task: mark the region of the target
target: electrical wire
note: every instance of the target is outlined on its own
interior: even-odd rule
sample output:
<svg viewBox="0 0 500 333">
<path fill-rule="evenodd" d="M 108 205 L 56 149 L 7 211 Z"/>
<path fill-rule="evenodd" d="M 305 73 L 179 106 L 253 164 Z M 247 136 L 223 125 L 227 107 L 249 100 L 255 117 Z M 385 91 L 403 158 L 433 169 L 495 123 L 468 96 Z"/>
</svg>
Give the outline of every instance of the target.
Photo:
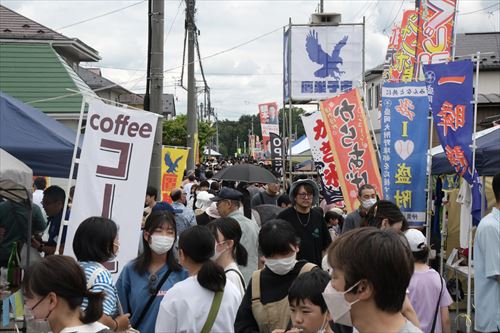
<svg viewBox="0 0 500 333">
<path fill-rule="evenodd" d="M 60 30 L 75 26 L 81 24 L 100 18 L 104 17 L 124 10 L 141 4 L 149 0 L 142 0 L 142 1 L 113 10 L 99 15 L 82 20 L 62 27 L 55 29 L 56 30 Z"/>
<path fill-rule="evenodd" d="M 460 13 L 457 15 L 462 16 L 467 15 L 475 13 L 486 10 L 493 7 L 500 5 L 500 3 L 495 3 L 497 4 L 491 5 L 489 6 L 481 9 L 469 12 L 464 13 Z"/>
<path fill-rule="evenodd" d="M 401 4 L 400 7 L 397 12 L 390 24 L 383 29 L 382 31 L 385 33 L 387 30 L 387 29 L 391 27 L 399 15 L 402 9 L 404 4 L 404 0 L 400 2 L 402 3 Z"/>
</svg>

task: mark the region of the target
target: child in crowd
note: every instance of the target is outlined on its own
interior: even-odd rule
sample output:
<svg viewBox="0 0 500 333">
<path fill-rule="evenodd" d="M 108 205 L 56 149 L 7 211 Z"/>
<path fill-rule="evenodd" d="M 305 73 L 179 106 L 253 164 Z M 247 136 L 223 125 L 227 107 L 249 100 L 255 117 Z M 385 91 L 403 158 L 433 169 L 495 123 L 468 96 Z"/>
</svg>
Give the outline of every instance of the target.
<svg viewBox="0 0 500 333">
<path fill-rule="evenodd" d="M 290 288 L 288 298 L 291 314 L 292 328 L 285 333 L 293 333 L 297 332 L 308 333 L 314 333 L 318 332 L 325 333 L 334 333 L 330 327 L 329 322 L 331 318 L 322 294 L 323 291 L 330 282 L 330 278 L 329 274 L 322 270 L 315 270 L 305 273 L 297 277 Z M 285 330 L 273 330 L 273 333 L 284 333 Z"/>
<path fill-rule="evenodd" d="M 426 238 L 420 230 L 413 229 L 409 229 L 405 234 L 411 249 L 415 261 L 413 274 L 409 286 L 409 297 L 413 307 L 417 314 L 421 327 L 424 332 L 445 333 L 451 333 L 451 328 L 448 307 L 453 301 L 446 287 L 446 283 L 439 273 L 426 264 L 429 254 L 429 249 L 426 243 Z"/>
<path fill-rule="evenodd" d="M 360 228 L 348 232 L 338 237 L 328 249 L 328 261 L 332 269 L 332 277 L 331 282 L 325 289 L 323 295 L 333 321 L 339 324 L 355 327 L 360 333 L 385 332 L 410 333 L 423 333 L 420 329 L 414 325 L 401 314 L 407 290 L 414 269 L 412 255 L 407 245 L 393 229 L 383 230 L 373 228 Z"/>
<path fill-rule="evenodd" d="M 343 225 L 344 219 L 342 215 L 343 213 L 342 209 L 335 207 L 326 212 L 324 217 L 328 227 L 332 241 L 340 235 Z"/>
</svg>

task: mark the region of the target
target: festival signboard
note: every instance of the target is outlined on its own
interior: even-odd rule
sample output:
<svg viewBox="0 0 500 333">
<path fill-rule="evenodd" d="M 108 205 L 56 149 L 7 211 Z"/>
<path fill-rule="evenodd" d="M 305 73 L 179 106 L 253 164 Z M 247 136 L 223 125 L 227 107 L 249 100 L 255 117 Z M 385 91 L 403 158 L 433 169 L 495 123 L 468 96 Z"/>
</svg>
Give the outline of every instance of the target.
<svg viewBox="0 0 500 333">
<path fill-rule="evenodd" d="M 359 188 L 365 184 L 372 184 L 381 198 L 382 196 L 381 178 L 375 153 L 358 90 L 354 89 L 353 90 L 335 97 L 321 102 L 320 107 L 328 136 L 340 184 L 347 210 L 352 211 L 356 209 L 356 205 Z"/>
<path fill-rule="evenodd" d="M 334 158 L 332 150 L 325 125 L 320 112 L 314 112 L 310 114 L 302 115 L 301 117 L 308 140 L 310 144 L 311 153 L 314 161 L 315 168 L 320 176 L 323 196 L 328 204 L 344 201 L 340 187 L 339 178 L 336 170 Z"/>
<path fill-rule="evenodd" d="M 472 187 L 472 214 L 477 225 L 481 218 L 481 183 L 477 171 L 472 169 L 473 153 L 471 149 L 474 123 L 474 111 L 472 103 L 473 97 L 473 64 L 471 60 L 466 60 L 439 64 L 423 65 L 435 127 L 441 144 L 450 163 L 458 174 L 464 178 Z"/>
<path fill-rule="evenodd" d="M 265 156 L 266 157 L 271 158 L 270 135 L 272 133 L 279 135 L 279 111 L 276 101 L 271 103 L 264 103 L 258 105 L 259 109 L 259 113 L 261 125 L 262 135 L 262 150 Z"/>
<path fill-rule="evenodd" d="M 413 82 L 409 83 L 384 83 L 382 90 L 382 119 L 381 134 L 382 140 L 380 148 L 382 156 L 382 182 L 384 197 L 396 203 L 403 213 L 411 226 L 416 227 L 424 226 L 426 219 L 426 197 L 421 193 L 425 193 L 426 185 L 427 156 L 428 144 L 428 118 L 429 104 L 426 86 L 425 82 Z"/>
<path fill-rule="evenodd" d="M 392 29 L 391 34 L 389 38 L 389 42 L 387 51 L 383 67 L 383 71 L 382 78 L 384 82 L 388 82 L 392 76 L 390 68 L 394 66 L 394 57 L 399 48 L 401 41 L 401 26 L 395 25 Z"/>
<path fill-rule="evenodd" d="M 401 40 L 399 44 L 392 63 L 389 68 L 389 82 L 409 82 L 413 80 L 414 74 L 414 70 L 416 59 L 417 38 L 418 22 L 418 13 L 414 10 L 408 10 L 404 12 L 402 24 L 400 32 L 400 38 Z"/>
<path fill-rule="evenodd" d="M 140 230 L 154 138 L 158 115 L 150 112 L 127 109 L 103 103 L 99 100 L 93 99 L 86 101 L 89 105 L 87 119 L 87 124 L 80 159 L 71 214 L 65 244 L 65 254 L 73 255 L 72 244 L 75 233 L 81 222 L 92 216 L 100 216 L 112 219 L 119 227 L 119 239 L 122 246 L 116 258 L 105 265 L 111 272 L 116 279 L 124 265 L 136 257 L 139 243 L 138 234 Z"/>
<path fill-rule="evenodd" d="M 451 60 L 452 44 L 454 21 L 457 0 L 426 0 L 419 5 L 419 18 L 416 61 L 415 78 L 423 78 L 422 65 L 442 63 Z"/>
<path fill-rule="evenodd" d="M 276 175 L 283 175 L 283 165 L 284 143 L 283 139 L 278 134 L 274 133 L 270 133 L 271 161 L 272 159 L 272 168 Z"/>
<path fill-rule="evenodd" d="M 298 26 L 292 25 L 284 34 L 284 76 L 285 98 L 287 102 L 290 100 L 299 102 L 301 101 L 320 100 L 332 97 L 359 85 L 362 81 L 363 75 L 363 25 L 313 26 Z"/>
<path fill-rule="evenodd" d="M 189 150 L 185 148 L 169 147 L 162 147 L 162 164 L 161 195 L 162 201 L 166 201 L 172 203 L 170 196 L 172 190 L 181 186 L 183 176 L 186 169 Z"/>
</svg>

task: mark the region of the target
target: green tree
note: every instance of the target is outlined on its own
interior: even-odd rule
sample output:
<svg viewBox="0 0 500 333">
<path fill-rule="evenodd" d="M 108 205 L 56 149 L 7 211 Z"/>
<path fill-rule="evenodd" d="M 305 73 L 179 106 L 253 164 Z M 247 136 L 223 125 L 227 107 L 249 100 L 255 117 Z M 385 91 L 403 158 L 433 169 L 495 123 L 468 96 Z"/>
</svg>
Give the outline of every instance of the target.
<svg viewBox="0 0 500 333">
<path fill-rule="evenodd" d="M 174 118 L 163 122 L 163 132 L 162 141 L 163 145 L 180 146 L 184 147 L 187 146 L 187 115 L 179 115 Z M 199 144 L 200 148 L 205 147 L 209 139 L 215 135 L 216 131 L 214 127 L 210 123 L 206 122 L 198 121 L 198 136 Z M 200 154 L 203 154 L 203 149 L 200 149 Z"/>
</svg>

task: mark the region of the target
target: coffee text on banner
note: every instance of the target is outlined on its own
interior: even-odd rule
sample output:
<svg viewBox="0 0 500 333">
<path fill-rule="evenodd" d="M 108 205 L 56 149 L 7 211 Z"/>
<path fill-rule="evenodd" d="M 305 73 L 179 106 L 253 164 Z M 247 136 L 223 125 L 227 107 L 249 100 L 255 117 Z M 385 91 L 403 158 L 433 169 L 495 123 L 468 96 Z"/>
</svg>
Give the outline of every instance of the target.
<svg viewBox="0 0 500 333">
<path fill-rule="evenodd" d="M 427 0 L 422 2 L 419 8 L 419 20 L 417 46 L 417 59 L 415 73 L 417 78 L 423 79 L 422 65 L 448 62 L 451 58 L 452 43 L 456 5 L 457 0 Z"/>
<path fill-rule="evenodd" d="M 469 60 L 423 66 L 434 120 L 434 126 L 438 134 L 439 140 L 450 163 L 458 174 L 464 178 L 472 187 L 472 214 L 477 224 L 481 217 L 481 183 L 476 170 L 472 171 L 472 149 L 471 151 L 473 128 L 473 116 L 474 112 L 472 103 L 473 95 L 473 63 Z"/>
<path fill-rule="evenodd" d="M 415 227 L 424 225 L 426 218 L 426 199 L 425 195 L 426 181 L 428 138 L 428 120 L 429 104 L 426 86 L 425 82 L 413 82 L 409 83 L 384 83 L 382 90 L 382 118 L 381 131 L 382 143 L 380 147 L 382 159 L 382 182 L 384 197 L 396 203 L 406 217 L 410 225 Z"/>
<path fill-rule="evenodd" d="M 161 194 L 162 200 L 172 203 L 170 196 L 171 191 L 175 188 L 179 188 L 181 186 L 182 180 L 187 163 L 188 149 L 171 147 L 162 147 L 162 165 Z"/>
<path fill-rule="evenodd" d="M 414 10 L 408 10 L 404 12 L 400 34 L 401 41 L 394 56 L 394 60 L 389 68 L 390 76 L 388 82 L 407 82 L 412 81 L 414 74 L 414 70 L 416 59 L 417 38 L 418 22 L 418 13 Z"/>
<path fill-rule="evenodd" d="M 323 196 L 328 204 L 344 201 L 340 187 L 339 178 L 336 168 L 332 148 L 329 141 L 325 125 L 320 112 L 314 112 L 310 114 L 301 116 L 304 127 L 310 146 L 315 168 L 320 176 L 322 188 Z"/>
<path fill-rule="evenodd" d="M 276 101 L 271 103 L 258 104 L 259 109 L 259 113 L 261 125 L 263 146 L 262 149 L 266 158 L 271 158 L 271 149 L 269 141 L 270 139 L 270 134 L 273 133 L 279 135 L 278 107 Z"/>
<path fill-rule="evenodd" d="M 106 263 L 106 267 L 117 277 L 124 265 L 137 256 L 141 223 L 154 137 L 158 118 L 156 114 L 144 111 L 131 110 L 106 104 L 98 100 L 93 99 L 88 101 L 89 105 L 86 130 L 79 163 L 73 203 L 65 244 L 65 254 L 73 255 L 72 246 L 74 235 L 81 222 L 92 216 L 100 216 L 112 219 L 119 226 L 119 240 L 122 245 L 116 258 L 111 262 Z"/>
<path fill-rule="evenodd" d="M 359 188 L 365 184 L 372 184 L 381 198 L 382 196 L 381 178 L 375 153 L 358 90 L 354 89 L 348 92 L 327 100 L 321 102 L 320 107 L 323 119 L 325 124 L 333 154 L 340 185 L 344 198 L 345 203 L 348 211 L 353 211 L 356 207 Z"/>
</svg>

